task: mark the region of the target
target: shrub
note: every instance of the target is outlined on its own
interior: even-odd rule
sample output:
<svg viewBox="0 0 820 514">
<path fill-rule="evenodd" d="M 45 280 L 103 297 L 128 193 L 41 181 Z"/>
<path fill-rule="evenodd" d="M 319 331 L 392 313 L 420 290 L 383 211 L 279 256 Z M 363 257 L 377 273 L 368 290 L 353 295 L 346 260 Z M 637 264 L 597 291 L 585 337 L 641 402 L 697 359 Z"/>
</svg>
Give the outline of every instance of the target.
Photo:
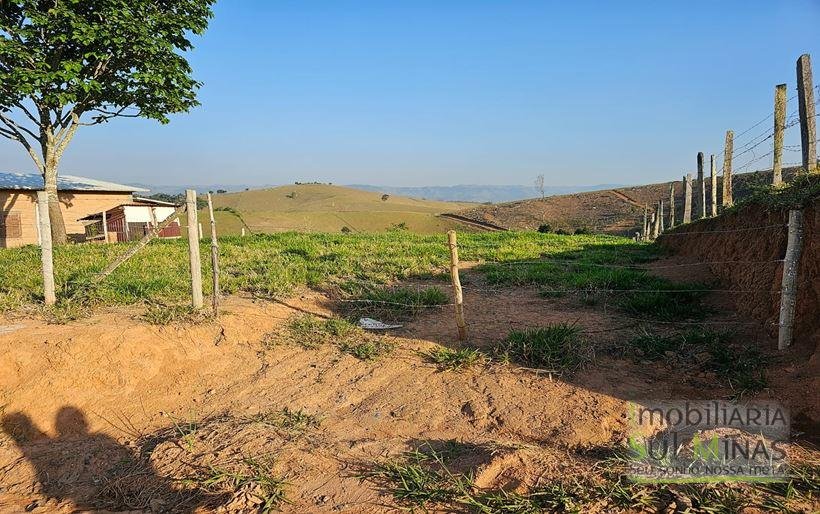
<svg viewBox="0 0 820 514">
<path fill-rule="evenodd" d="M 550 224 L 541 224 L 537 229 L 539 233 L 549 233 L 553 230 Z"/>
</svg>

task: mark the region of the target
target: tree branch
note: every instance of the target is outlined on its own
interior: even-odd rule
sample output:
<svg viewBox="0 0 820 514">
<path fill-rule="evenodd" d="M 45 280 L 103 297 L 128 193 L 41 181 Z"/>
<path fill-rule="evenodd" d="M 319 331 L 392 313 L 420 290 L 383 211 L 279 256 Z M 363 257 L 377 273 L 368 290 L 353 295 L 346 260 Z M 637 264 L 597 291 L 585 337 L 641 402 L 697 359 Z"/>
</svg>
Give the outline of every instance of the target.
<svg viewBox="0 0 820 514">
<path fill-rule="evenodd" d="M 39 138 L 34 132 L 27 128 L 18 124 L 13 120 L 3 113 L 0 112 L 0 120 L 12 130 L 22 136 L 23 131 L 28 134 L 32 137 L 39 140 Z"/>
<path fill-rule="evenodd" d="M 42 161 L 33 147 L 19 128 L 24 128 L 19 126 L 11 120 L 4 114 L 0 112 L 0 120 L 10 129 L 4 129 L 0 128 L 0 134 L 12 140 L 18 141 L 26 150 L 40 171 L 44 172 L 45 168 Z M 30 131 L 26 130 L 26 132 L 31 133 Z M 33 136 L 37 140 L 37 136 Z"/>
</svg>

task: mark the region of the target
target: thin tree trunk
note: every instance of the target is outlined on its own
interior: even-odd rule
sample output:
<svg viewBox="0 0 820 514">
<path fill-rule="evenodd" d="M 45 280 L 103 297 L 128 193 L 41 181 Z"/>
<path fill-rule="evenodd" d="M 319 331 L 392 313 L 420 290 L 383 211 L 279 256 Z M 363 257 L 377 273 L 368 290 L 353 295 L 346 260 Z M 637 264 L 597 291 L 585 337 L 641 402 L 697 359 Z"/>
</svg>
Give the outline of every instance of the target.
<svg viewBox="0 0 820 514">
<path fill-rule="evenodd" d="M 64 219 L 60 205 L 57 187 L 57 168 L 56 163 L 49 163 L 44 173 L 44 177 L 45 191 L 48 197 L 49 215 L 50 216 L 52 240 L 53 244 L 63 244 L 67 243 L 67 234 Z"/>
</svg>

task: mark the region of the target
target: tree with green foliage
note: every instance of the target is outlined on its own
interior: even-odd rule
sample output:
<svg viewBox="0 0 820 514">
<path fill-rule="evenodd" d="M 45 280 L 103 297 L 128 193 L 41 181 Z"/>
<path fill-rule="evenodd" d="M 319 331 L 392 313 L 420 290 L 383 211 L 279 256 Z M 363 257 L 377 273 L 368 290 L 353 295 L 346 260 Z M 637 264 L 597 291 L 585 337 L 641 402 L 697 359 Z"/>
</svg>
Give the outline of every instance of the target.
<svg viewBox="0 0 820 514">
<path fill-rule="evenodd" d="M 201 84 L 192 77 L 192 68 L 182 54 L 192 49 L 191 36 L 203 34 L 213 14 L 211 8 L 215 0 L 0 0 L 0 135 L 22 144 L 42 175 L 48 197 L 53 239 L 57 243 L 66 242 L 66 232 L 57 194 L 57 179 L 60 160 L 79 127 L 101 124 L 118 117 L 142 117 L 168 124 L 170 114 L 186 112 L 198 105 L 196 93 Z"/>
</svg>

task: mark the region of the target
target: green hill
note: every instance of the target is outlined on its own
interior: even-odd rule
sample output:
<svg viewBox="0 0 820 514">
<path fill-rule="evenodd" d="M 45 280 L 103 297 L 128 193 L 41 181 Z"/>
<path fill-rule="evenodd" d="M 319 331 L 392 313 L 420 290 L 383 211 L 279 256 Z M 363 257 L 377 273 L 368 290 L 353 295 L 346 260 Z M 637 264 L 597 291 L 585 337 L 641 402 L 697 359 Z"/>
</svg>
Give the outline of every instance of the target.
<svg viewBox="0 0 820 514">
<path fill-rule="evenodd" d="M 415 233 L 434 233 L 456 228 L 461 231 L 474 231 L 475 229 L 451 219 L 438 218 L 438 214 L 464 209 L 475 204 L 423 200 L 322 184 L 302 184 L 263 189 L 213 195 L 215 214 L 220 235 L 239 235 L 244 224 L 249 232 L 267 233 L 288 231 L 309 232 L 377 232 L 397 228 L 404 228 Z M 207 219 L 207 211 L 200 211 L 200 219 L 204 226 Z"/>
</svg>

